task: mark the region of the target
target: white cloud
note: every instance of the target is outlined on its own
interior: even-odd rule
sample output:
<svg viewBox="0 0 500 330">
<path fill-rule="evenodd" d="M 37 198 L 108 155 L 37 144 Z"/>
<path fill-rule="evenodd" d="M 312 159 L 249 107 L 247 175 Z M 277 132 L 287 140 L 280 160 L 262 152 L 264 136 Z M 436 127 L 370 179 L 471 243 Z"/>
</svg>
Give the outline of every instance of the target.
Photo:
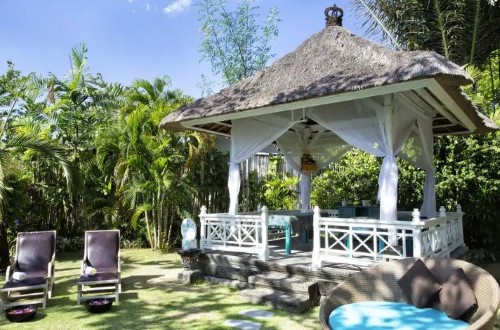
<svg viewBox="0 0 500 330">
<path fill-rule="evenodd" d="M 129 3 L 131 3 L 135 0 L 128 0 Z"/>
<path fill-rule="evenodd" d="M 175 0 L 163 9 L 164 14 L 174 14 L 185 10 L 191 6 L 192 2 L 192 0 Z"/>
<path fill-rule="evenodd" d="M 148 3 L 146 3 L 145 6 L 145 10 L 148 11 L 151 9 L 151 5 Z"/>
</svg>

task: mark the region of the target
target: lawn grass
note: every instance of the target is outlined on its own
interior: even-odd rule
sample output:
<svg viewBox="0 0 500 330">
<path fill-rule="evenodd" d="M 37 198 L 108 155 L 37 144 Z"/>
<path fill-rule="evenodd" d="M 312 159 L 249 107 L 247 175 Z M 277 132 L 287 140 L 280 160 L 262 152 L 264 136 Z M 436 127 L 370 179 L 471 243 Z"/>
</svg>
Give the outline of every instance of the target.
<svg viewBox="0 0 500 330">
<path fill-rule="evenodd" d="M 267 320 L 259 320 L 263 329 L 319 329 L 318 319 L 319 306 L 307 313 L 298 315 L 288 313 L 263 306 L 255 306 L 242 301 L 237 290 L 218 285 L 203 283 L 192 285 L 184 285 L 176 282 L 177 276 L 181 269 L 180 257 L 176 254 L 163 254 L 145 249 L 122 250 L 122 292 L 119 304 L 114 304 L 110 312 L 102 314 L 89 314 L 83 305 L 76 305 L 76 283 L 80 267 L 81 253 L 61 254 L 56 257 L 56 284 L 54 289 L 53 298 L 49 300 L 47 308 L 38 310 L 35 320 L 24 323 L 10 323 L 3 316 L 0 321 L 0 328 L 5 329 L 177 329 L 233 329 L 223 326 L 224 321 L 228 319 L 256 320 L 237 314 L 241 311 L 256 308 L 273 312 L 277 315 Z M 3 277 L 0 284 L 3 285 Z"/>
</svg>

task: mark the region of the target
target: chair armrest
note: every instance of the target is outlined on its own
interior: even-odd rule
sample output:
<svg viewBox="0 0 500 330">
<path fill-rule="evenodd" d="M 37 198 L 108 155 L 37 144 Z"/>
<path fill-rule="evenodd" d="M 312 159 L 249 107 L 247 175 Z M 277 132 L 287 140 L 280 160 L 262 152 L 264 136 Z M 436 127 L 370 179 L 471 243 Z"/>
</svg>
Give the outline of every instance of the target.
<svg viewBox="0 0 500 330">
<path fill-rule="evenodd" d="M 121 252 L 119 249 L 118 254 L 118 274 L 122 273 L 121 272 Z"/>
<path fill-rule="evenodd" d="M 84 275 L 85 274 L 85 270 L 87 267 L 87 265 L 86 260 L 82 260 L 81 263 L 81 275 Z"/>
<path fill-rule="evenodd" d="M 15 264 L 16 266 L 15 262 L 14 264 L 8 266 L 6 272 L 6 276 L 5 281 L 7 282 L 9 280 L 13 273 L 15 269 Z"/>
<path fill-rule="evenodd" d="M 54 270 L 53 268 L 54 266 L 51 260 L 48 264 L 47 270 L 47 274 L 46 278 L 51 278 L 53 276 Z"/>
</svg>

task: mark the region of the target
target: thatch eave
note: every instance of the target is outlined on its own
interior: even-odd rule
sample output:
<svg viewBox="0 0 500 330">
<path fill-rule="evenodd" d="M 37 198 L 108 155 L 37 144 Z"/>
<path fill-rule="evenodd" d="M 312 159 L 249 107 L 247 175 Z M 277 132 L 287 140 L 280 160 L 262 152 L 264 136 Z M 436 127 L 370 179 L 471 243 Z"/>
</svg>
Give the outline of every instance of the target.
<svg viewBox="0 0 500 330">
<path fill-rule="evenodd" d="M 457 90 L 461 86 L 472 83 L 472 80 L 463 69 L 434 52 L 422 51 L 395 51 L 376 44 L 355 35 L 340 27 L 327 27 L 307 40 L 294 51 L 286 55 L 267 68 L 258 72 L 254 75 L 213 95 L 199 99 L 188 105 L 182 107 L 165 117 L 160 125 L 164 128 L 178 130 L 183 122 L 202 119 L 210 120 L 239 114 L 251 110 L 262 109 L 262 115 L 269 107 L 288 105 L 306 100 L 313 100 L 323 97 L 339 95 L 351 92 L 368 90 L 383 86 L 394 86 L 409 82 L 435 78 L 447 91 Z M 491 129 L 491 125 L 487 124 L 480 118 L 474 106 L 459 92 L 450 94 L 476 125 L 479 131 Z"/>
</svg>

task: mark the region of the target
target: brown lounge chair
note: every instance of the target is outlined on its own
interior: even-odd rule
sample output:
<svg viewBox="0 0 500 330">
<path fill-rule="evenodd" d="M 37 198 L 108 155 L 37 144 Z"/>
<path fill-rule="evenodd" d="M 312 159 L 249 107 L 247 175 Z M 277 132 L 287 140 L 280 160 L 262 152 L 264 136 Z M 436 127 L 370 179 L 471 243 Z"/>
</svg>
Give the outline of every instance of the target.
<svg viewBox="0 0 500 330">
<path fill-rule="evenodd" d="M 54 281 L 55 253 L 56 231 L 44 231 L 40 232 L 22 232 L 17 235 L 15 263 L 7 268 L 6 277 L 6 282 L 1 289 L 2 304 L 3 308 L 29 304 L 42 304 L 43 309 L 46 307 L 47 299 L 51 298 Z M 25 273 L 26 279 L 18 281 L 12 277 L 15 271 Z"/>
<path fill-rule="evenodd" d="M 119 303 L 119 294 L 121 290 L 120 243 L 120 234 L 119 230 L 103 230 L 101 231 L 85 231 L 85 238 L 84 256 L 81 266 L 81 274 L 77 284 L 78 289 L 77 300 L 78 305 L 85 300 L 101 298 L 110 298 Z M 86 275 L 86 268 L 93 267 L 97 271 L 95 275 Z"/>
<path fill-rule="evenodd" d="M 335 288 L 321 304 L 319 316 L 322 329 L 329 329 L 328 321 L 330 313 L 339 306 L 352 303 L 370 301 L 386 301 L 406 303 L 410 303 L 399 287 L 396 281 L 402 277 L 415 261 L 415 257 L 387 262 L 383 262 L 371 268 L 358 273 L 348 279 Z M 493 329 L 495 323 L 496 315 L 500 302 L 500 290 L 497 282 L 488 272 L 473 264 L 460 260 L 445 258 L 421 258 L 439 282 L 445 281 L 451 272 L 458 268 L 463 268 L 477 299 L 478 307 L 465 321 L 471 325 L 467 329 Z"/>
</svg>

